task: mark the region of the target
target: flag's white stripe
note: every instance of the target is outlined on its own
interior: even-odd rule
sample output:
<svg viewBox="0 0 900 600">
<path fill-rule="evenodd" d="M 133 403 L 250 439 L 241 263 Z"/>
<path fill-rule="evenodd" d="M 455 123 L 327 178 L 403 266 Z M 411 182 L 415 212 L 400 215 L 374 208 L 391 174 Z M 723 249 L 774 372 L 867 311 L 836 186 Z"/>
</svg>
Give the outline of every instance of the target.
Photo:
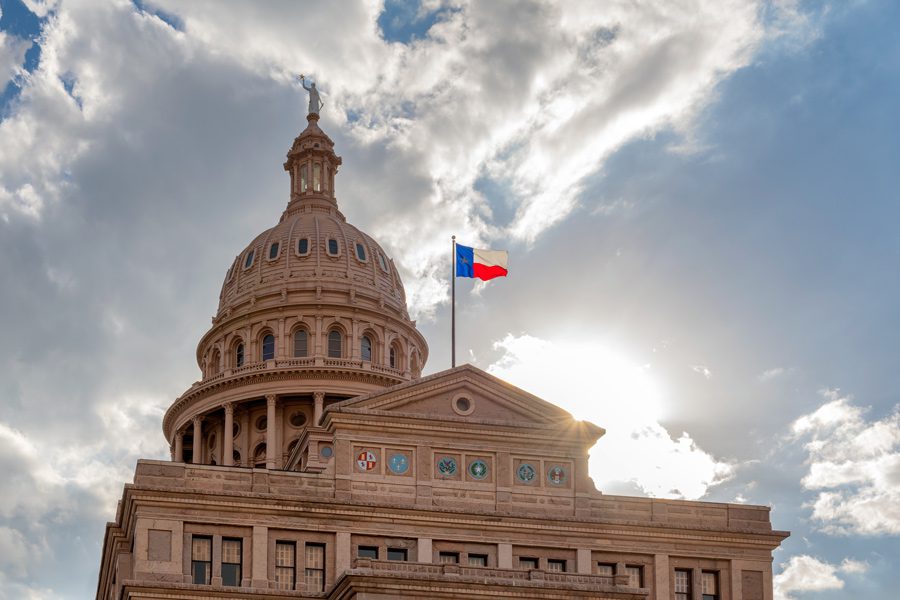
<svg viewBox="0 0 900 600">
<path fill-rule="evenodd" d="M 508 258 L 508 252 L 506 251 L 473 248 L 474 262 L 488 266 L 499 266 L 507 270 Z"/>
</svg>

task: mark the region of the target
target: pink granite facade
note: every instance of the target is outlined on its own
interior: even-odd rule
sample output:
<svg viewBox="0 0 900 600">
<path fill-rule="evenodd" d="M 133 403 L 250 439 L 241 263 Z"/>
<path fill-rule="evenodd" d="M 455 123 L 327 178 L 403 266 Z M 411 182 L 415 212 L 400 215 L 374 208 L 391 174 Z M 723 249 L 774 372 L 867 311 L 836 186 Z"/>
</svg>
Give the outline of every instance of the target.
<svg viewBox="0 0 900 600">
<path fill-rule="evenodd" d="M 588 475 L 588 450 L 605 431 L 469 365 L 420 378 L 428 347 L 407 314 L 404 290 L 395 266 L 376 242 L 346 222 L 334 198 L 334 177 L 341 163 L 312 113 L 307 128 L 294 142 L 284 166 L 291 177 L 291 199 L 278 225 L 258 236 L 229 267 L 212 327 L 199 343 L 197 355 L 203 377 L 174 402 L 164 417 L 163 430 L 171 445 L 172 462 L 140 461 L 105 535 L 97 600 L 314 597 L 338 599 L 437 598 L 587 598 L 677 600 L 772 600 L 772 553 L 788 533 L 772 530 L 767 507 L 612 496 L 597 491 Z"/>
</svg>

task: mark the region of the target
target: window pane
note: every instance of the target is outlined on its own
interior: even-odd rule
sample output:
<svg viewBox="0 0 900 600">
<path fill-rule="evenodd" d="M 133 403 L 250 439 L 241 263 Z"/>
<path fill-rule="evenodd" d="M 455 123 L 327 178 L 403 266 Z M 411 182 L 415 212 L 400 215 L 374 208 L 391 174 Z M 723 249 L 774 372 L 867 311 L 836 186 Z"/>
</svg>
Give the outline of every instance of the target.
<svg viewBox="0 0 900 600">
<path fill-rule="evenodd" d="M 378 255 L 379 263 L 381 267 L 384 271 L 388 271 L 387 265 L 384 257 L 379 251 Z"/>
<path fill-rule="evenodd" d="M 339 251 L 339 248 L 337 240 L 332 238 L 328 240 L 328 250 L 329 254 L 333 255 L 337 255 Z"/>
<path fill-rule="evenodd" d="M 366 256 L 365 249 L 363 245 L 357 242 L 356 246 L 356 250 L 357 256 L 360 261 L 364 261 L 366 260 Z"/>
<path fill-rule="evenodd" d="M 304 164 L 301 168 L 301 191 L 305 192 L 308 188 L 308 165 Z"/>
<path fill-rule="evenodd" d="M 525 569 L 538 569 L 538 559 L 531 557 L 519 557 L 519 564 L 520 568 Z"/>
<path fill-rule="evenodd" d="M 279 248 L 280 246 L 279 242 L 275 242 L 270 246 L 269 257 L 271 259 L 273 259 L 277 257 L 279 252 Z"/>
<path fill-rule="evenodd" d="M 292 542 L 276 542 L 276 567 L 275 576 L 278 589 L 282 589 L 291 590 L 295 588 L 295 573 L 296 545 Z"/>
<path fill-rule="evenodd" d="M 566 561 L 557 559 L 548 559 L 548 571 L 561 572 L 566 572 Z"/>
<path fill-rule="evenodd" d="M 338 358 L 342 357 L 342 336 L 340 332 L 336 330 L 332 330 L 328 336 L 328 356 L 331 358 Z"/>
<path fill-rule="evenodd" d="M 308 238 L 303 238 L 298 241 L 298 254 L 307 254 L 309 251 L 309 242 Z"/>
<path fill-rule="evenodd" d="M 247 254 L 244 267 L 247 268 L 251 266 L 253 262 L 254 256 L 254 251 L 251 251 Z"/>
<path fill-rule="evenodd" d="M 211 538 L 195 537 L 192 540 L 192 560 L 205 561 L 211 561 Z"/>
<path fill-rule="evenodd" d="M 613 564 L 600 563 L 597 567 L 597 574 L 607 576 L 614 576 L 615 565 Z"/>
<path fill-rule="evenodd" d="M 470 566 L 485 567 L 487 566 L 487 555 L 479 554 L 468 554 L 468 562 Z"/>
<path fill-rule="evenodd" d="M 235 362 L 237 367 L 243 366 L 244 362 L 244 348 L 243 344 L 239 344 L 236 348 L 235 355 Z"/>
<path fill-rule="evenodd" d="M 361 342 L 361 354 L 362 360 L 367 361 L 372 361 L 372 344 L 371 339 L 367 336 L 363 336 Z"/>
<path fill-rule="evenodd" d="M 396 368 L 396 352 L 395 348 L 391 347 L 389 351 L 389 364 L 391 368 Z"/>
<path fill-rule="evenodd" d="M 626 575 L 629 577 L 629 581 L 628 585 L 631 587 L 642 587 L 643 580 L 642 573 L 642 567 L 638 566 L 626 566 L 625 571 Z"/>
<path fill-rule="evenodd" d="M 716 572 L 702 572 L 701 577 L 701 591 L 703 600 L 717 600 L 718 596 L 718 580 Z"/>
<path fill-rule="evenodd" d="M 277 589 L 288 590 L 293 590 L 295 586 L 295 571 L 294 567 L 276 567 L 275 576 Z"/>
<path fill-rule="evenodd" d="M 191 567 L 193 583 L 205 585 L 209 584 L 211 580 L 211 554 L 212 542 L 211 538 L 205 537 L 192 537 L 192 563 Z"/>
<path fill-rule="evenodd" d="M 222 563 L 222 578 L 224 586 L 241 586 L 241 564 L 230 564 Z"/>
<path fill-rule="evenodd" d="M 211 562 L 192 561 L 192 584 L 208 585 L 211 581 Z"/>
<path fill-rule="evenodd" d="M 313 169 L 313 190 L 317 192 L 321 190 L 321 164 L 314 164 Z"/>
<path fill-rule="evenodd" d="M 298 330 L 294 336 L 294 357 L 304 357 L 308 356 L 307 340 L 308 338 L 306 330 Z"/>
<path fill-rule="evenodd" d="M 408 557 L 408 553 L 407 549 L 388 548 L 387 553 L 387 559 L 390 561 L 407 561 Z"/>
<path fill-rule="evenodd" d="M 269 334 L 263 338 L 262 349 L 262 360 L 270 360 L 274 359 L 275 355 L 275 339 L 273 335 Z"/>
<path fill-rule="evenodd" d="M 363 546 L 359 546 L 357 555 L 359 558 L 363 558 L 378 559 L 378 547 Z"/>
<path fill-rule="evenodd" d="M 439 552 L 439 563 L 446 564 L 455 564 L 459 563 L 459 554 L 455 552 Z"/>
</svg>

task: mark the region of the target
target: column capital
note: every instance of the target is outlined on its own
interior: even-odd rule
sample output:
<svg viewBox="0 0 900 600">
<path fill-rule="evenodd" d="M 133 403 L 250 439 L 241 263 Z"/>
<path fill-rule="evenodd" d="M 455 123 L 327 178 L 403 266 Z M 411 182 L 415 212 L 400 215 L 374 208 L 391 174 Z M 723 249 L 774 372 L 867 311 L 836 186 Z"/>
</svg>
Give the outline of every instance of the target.
<svg viewBox="0 0 900 600">
<path fill-rule="evenodd" d="M 233 415 L 234 413 L 234 402 L 228 401 L 230 402 L 225 402 L 223 406 L 226 414 L 230 414 Z"/>
<path fill-rule="evenodd" d="M 316 402 L 320 402 L 324 401 L 325 394 L 326 393 L 321 391 L 317 391 L 313 393 L 314 401 Z"/>
<path fill-rule="evenodd" d="M 268 406 L 273 406 L 276 404 L 277 398 L 278 396 L 275 394 L 267 394 L 265 396 L 267 403 Z"/>
<path fill-rule="evenodd" d="M 193 417 L 192 416 L 191 422 L 196 426 L 203 422 L 204 418 L 203 416 L 198 415 Z"/>
</svg>

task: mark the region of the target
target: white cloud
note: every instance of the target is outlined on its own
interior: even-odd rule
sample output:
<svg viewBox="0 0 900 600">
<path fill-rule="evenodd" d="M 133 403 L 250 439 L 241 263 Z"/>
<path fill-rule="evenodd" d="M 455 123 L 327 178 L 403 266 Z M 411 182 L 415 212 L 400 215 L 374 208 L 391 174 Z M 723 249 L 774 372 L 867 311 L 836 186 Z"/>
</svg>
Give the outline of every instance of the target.
<svg viewBox="0 0 900 600">
<path fill-rule="evenodd" d="M 798 439 L 805 440 L 809 468 L 801 483 L 806 489 L 819 491 L 812 505 L 814 518 L 826 532 L 836 534 L 900 534 L 900 410 L 896 406 L 893 413 L 881 419 L 868 421 L 865 417 L 867 410 L 852 403 L 851 398 L 842 395 L 836 390 L 828 390 L 822 393 L 828 400 L 815 411 L 796 420 L 792 427 L 792 433 Z"/>
<path fill-rule="evenodd" d="M 488 371 L 571 412 L 577 418 L 591 421 L 605 428 L 607 433 L 591 451 L 590 473 L 600 490 L 626 482 L 655 497 L 700 498 L 714 485 L 731 478 L 734 468 L 727 462 L 716 458 L 699 447 L 686 431 L 675 438 L 657 421 L 664 410 L 663 394 L 650 367 L 637 365 L 624 355 L 598 341 L 582 342 L 567 340 L 546 341 L 527 335 L 517 336 L 509 335 L 494 346 L 503 351 L 502 357 L 488 367 Z"/>
<path fill-rule="evenodd" d="M 708 380 L 712 378 L 712 373 L 710 369 L 704 365 L 698 364 L 696 365 L 691 365 L 691 370 L 701 375 Z"/>
<path fill-rule="evenodd" d="M 845 582 L 838 575 L 839 573 L 860 574 L 868 571 L 868 565 L 863 562 L 851 559 L 846 559 L 839 565 L 831 564 L 808 555 L 798 555 L 790 558 L 788 562 L 781 565 L 783 571 L 774 577 L 775 600 L 795 600 L 794 592 L 821 591 L 843 589 Z"/>
<path fill-rule="evenodd" d="M 768 382 L 779 378 L 789 373 L 793 369 L 781 367 L 772 367 L 774 368 L 767 369 L 760 373 L 756 378 L 761 382 Z"/>
</svg>

